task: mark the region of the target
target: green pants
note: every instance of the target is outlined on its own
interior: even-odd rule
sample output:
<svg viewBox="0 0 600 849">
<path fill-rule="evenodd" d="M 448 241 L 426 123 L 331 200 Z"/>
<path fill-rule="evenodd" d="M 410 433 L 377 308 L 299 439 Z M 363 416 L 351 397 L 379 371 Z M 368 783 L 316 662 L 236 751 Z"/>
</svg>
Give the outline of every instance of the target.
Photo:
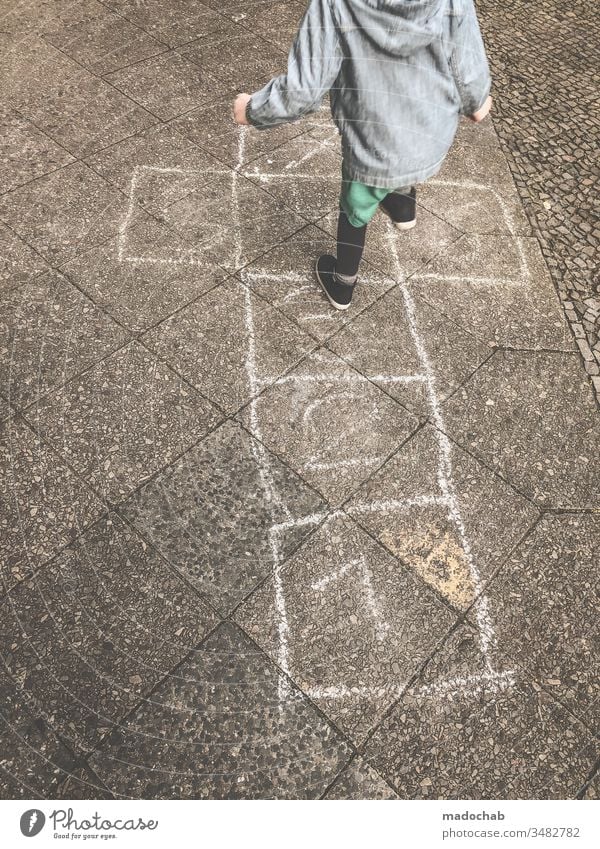
<svg viewBox="0 0 600 849">
<path fill-rule="evenodd" d="M 385 197 L 393 191 L 401 192 L 408 192 L 408 188 L 387 189 L 370 186 L 362 183 L 347 179 L 343 166 L 342 169 L 342 184 L 340 196 L 340 207 L 346 214 L 350 223 L 354 227 L 361 227 L 367 224 L 375 214 L 380 203 Z"/>
</svg>

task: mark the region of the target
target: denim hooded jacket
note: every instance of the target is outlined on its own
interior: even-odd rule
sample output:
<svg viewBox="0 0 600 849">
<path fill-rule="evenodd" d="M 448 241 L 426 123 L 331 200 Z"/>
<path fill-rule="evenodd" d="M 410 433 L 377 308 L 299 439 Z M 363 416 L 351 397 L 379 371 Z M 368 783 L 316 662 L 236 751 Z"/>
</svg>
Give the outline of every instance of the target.
<svg viewBox="0 0 600 849">
<path fill-rule="evenodd" d="M 438 171 L 454 139 L 460 115 L 472 115 L 484 102 L 490 90 L 489 68 L 472 0 L 310 0 L 289 54 L 287 72 L 275 78 L 251 97 L 246 110 L 248 122 L 261 130 L 297 119 L 317 110 L 329 91 L 332 115 L 341 134 L 345 177 L 370 185 L 390 189 L 424 181 Z"/>
</svg>

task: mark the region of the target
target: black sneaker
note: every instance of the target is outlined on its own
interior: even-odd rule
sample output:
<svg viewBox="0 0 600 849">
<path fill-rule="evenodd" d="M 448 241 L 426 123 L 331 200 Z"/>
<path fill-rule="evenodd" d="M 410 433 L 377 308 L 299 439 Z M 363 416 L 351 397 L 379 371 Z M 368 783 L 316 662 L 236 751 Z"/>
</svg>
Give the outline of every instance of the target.
<svg viewBox="0 0 600 849">
<path fill-rule="evenodd" d="M 316 262 L 315 271 L 317 279 L 331 304 L 338 310 L 346 310 L 350 306 L 354 289 L 354 284 L 341 283 L 337 280 L 335 275 L 336 259 L 330 255 L 321 255 Z"/>
<path fill-rule="evenodd" d="M 380 204 L 381 209 L 390 218 L 397 229 L 405 231 L 414 228 L 416 224 L 416 190 L 414 187 L 407 193 L 402 194 L 393 192 L 388 195 Z"/>
</svg>

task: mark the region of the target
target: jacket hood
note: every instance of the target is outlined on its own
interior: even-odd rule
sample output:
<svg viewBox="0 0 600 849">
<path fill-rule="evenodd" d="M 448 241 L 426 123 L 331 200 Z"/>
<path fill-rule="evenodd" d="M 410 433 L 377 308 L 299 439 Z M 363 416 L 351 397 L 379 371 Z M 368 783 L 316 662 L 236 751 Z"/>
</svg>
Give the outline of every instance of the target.
<svg viewBox="0 0 600 849">
<path fill-rule="evenodd" d="M 343 19 L 352 21 L 352 27 L 360 28 L 365 38 L 372 42 L 381 51 L 390 56 L 405 56 L 425 47 L 441 37 L 444 12 L 448 0 L 340 0 L 345 12 Z"/>
</svg>

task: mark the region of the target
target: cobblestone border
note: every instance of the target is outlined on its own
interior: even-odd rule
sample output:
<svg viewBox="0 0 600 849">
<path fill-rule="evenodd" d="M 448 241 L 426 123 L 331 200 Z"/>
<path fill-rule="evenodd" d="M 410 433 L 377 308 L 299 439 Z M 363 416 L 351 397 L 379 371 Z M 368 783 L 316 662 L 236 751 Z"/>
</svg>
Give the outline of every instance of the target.
<svg viewBox="0 0 600 849">
<path fill-rule="evenodd" d="M 600 19 L 595 15 L 592 0 L 575 0 L 566 7 L 558 0 L 536 0 L 534 10 L 529 0 L 476 0 L 494 80 L 494 125 L 534 233 L 538 240 L 600 404 L 600 223 L 596 201 L 600 194 L 600 170 L 595 162 L 595 140 L 600 132 L 600 117 L 594 104 L 598 81 L 596 67 L 600 46 Z"/>
</svg>

